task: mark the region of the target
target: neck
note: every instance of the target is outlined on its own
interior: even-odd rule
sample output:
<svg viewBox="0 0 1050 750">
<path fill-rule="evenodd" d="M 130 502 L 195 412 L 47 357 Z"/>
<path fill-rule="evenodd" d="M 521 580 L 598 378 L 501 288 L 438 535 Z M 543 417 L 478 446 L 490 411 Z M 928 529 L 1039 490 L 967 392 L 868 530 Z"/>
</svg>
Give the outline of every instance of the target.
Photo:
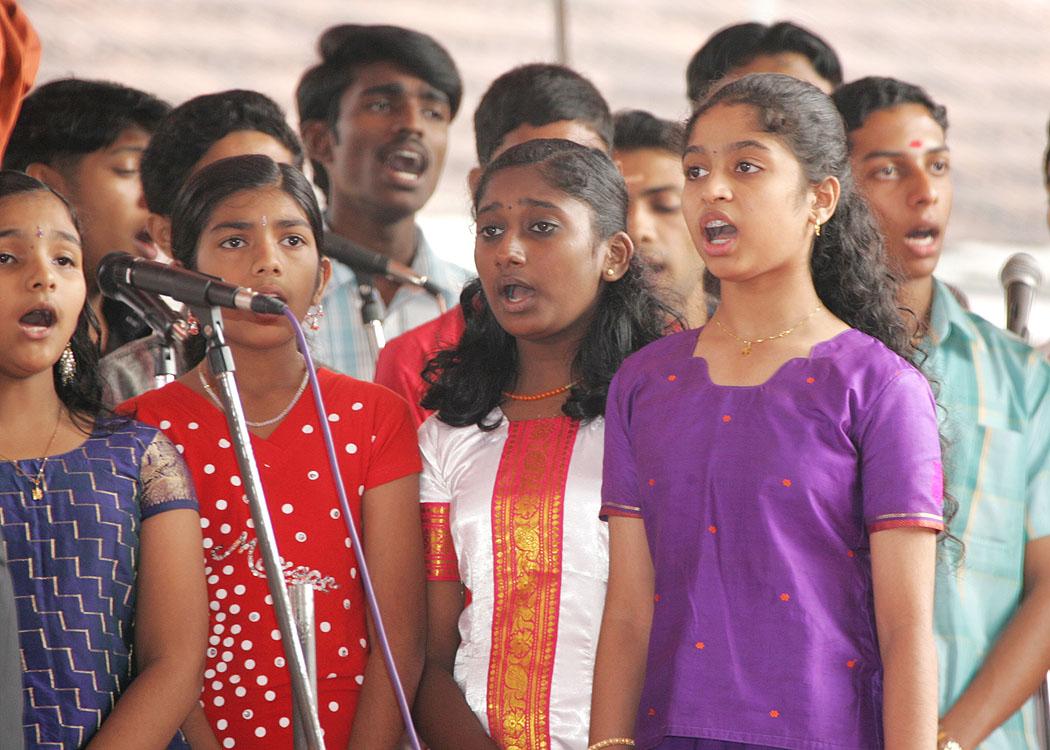
<svg viewBox="0 0 1050 750">
<path fill-rule="evenodd" d="M 328 219 L 332 230 L 341 236 L 365 248 L 381 254 L 406 265 L 411 264 L 415 254 L 417 242 L 415 220 L 415 216 L 411 214 L 392 222 L 381 220 L 365 211 L 352 207 L 342 201 L 334 200 L 330 206 Z"/>
<path fill-rule="evenodd" d="M 705 324 L 708 318 L 707 305 L 707 296 L 703 288 L 703 284 L 699 283 L 695 288 L 685 305 L 684 315 L 687 328 L 696 328 Z"/>
<path fill-rule="evenodd" d="M 813 312 L 821 303 L 813 284 L 809 269 L 807 264 L 776 275 L 768 274 L 740 283 L 722 282 L 722 299 L 715 316 L 739 337 L 750 339 L 774 334 L 796 324 L 805 316 Z"/>
<path fill-rule="evenodd" d="M 55 417 L 63 408 L 54 387 L 51 370 L 47 369 L 28 378 L 12 379 L 0 376 L 0 447 L 0 452 L 10 458 L 42 456 L 55 424 Z"/>
<path fill-rule="evenodd" d="M 525 395 L 540 393 L 566 385 L 572 380 L 571 369 L 572 363 L 580 342 L 561 341 L 553 343 L 539 343 L 518 339 L 517 344 L 519 367 L 518 376 L 512 387 L 514 392 Z"/>
<path fill-rule="evenodd" d="M 228 343 L 236 365 L 235 376 L 238 389 L 245 400 L 267 399 L 277 393 L 297 388 L 301 382 L 304 374 L 304 364 L 293 339 L 275 348 L 257 349 Z M 213 382 L 207 363 L 203 361 L 199 366 L 204 369 L 205 375 Z"/>
<path fill-rule="evenodd" d="M 926 276 L 920 278 L 907 280 L 900 288 L 899 297 L 900 303 L 914 314 L 914 319 L 911 314 L 905 313 L 905 320 L 909 327 L 910 332 L 914 337 L 929 319 L 932 304 L 933 292 L 933 276 Z"/>
</svg>

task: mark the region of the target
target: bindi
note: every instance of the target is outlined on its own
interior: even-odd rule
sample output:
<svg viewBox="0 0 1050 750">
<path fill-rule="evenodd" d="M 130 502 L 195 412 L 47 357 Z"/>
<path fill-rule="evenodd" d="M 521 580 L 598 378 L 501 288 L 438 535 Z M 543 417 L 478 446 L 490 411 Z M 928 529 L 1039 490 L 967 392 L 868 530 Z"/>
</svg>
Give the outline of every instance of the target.
<svg viewBox="0 0 1050 750">
<path fill-rule="evenodd" d="M 268 224 L 268 220 L 266 215 L 261 216 L 261 226 L 266 227 Z"/>
<path fill-rule="evenodd" d="M 36 227 L 35 236 L 38 238 L 43 238 L 44 236 L 44 232 L 40 226 L 39 225 Z"/>
<path fill-rule="evenodd" d="M 923 144 L 924 143 L 920 140 L 914 140 L 909 143 L 909 147 L 912 148 L 922 148 Z"/>
</svg>

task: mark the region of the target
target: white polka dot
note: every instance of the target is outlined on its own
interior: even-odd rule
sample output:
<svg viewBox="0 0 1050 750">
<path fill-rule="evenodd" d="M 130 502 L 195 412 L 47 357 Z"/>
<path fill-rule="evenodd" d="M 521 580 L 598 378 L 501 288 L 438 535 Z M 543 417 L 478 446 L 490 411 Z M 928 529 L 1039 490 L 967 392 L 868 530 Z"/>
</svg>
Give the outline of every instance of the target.
<svg viewBox="0 0 1050 750">
<path fill-rule="evenodd" d="M 241 478 L 237 475 L 230 476 L 230 484 L 234 486 L 241 486 L 242 482 Z"/>
<path fill-rule="evenodd" d="M 189 422 L 187 426 L 191 430 L 195 430 L 199 429 L 199 424 L 196 422 Z"/>
<path fill-rule="evenodd" d="M 209 669 L 205 671 L 204 675 L 205 679 L 212 679 L 215 675 L 215 674 L 214 670 L 210 669 Z"/>
<path fill-rule="evenodd" d="M 264 693 L 265 700 L 270 702 L 274 701 L 276 697 L 276 692 L 269 690 Z"/>
<path fill-rule="evenodd" d="M 203 469 L 204 473 L 210 475 L 214 473 L 216 469 L 214 465 L 209 463 L 204 465 Z"/>
<path fill-rule="evenodd" d="M 351 578 L 352 578 L 356 579 L 357 575 L 357 571 L 356 568 L 351 568 L 350 571 Z"/>
<path fill-rule="evenodd" d="M 222 623 L 218 623 L 213 626 L 213 631 L 216 635 L 220 635 L 225 631 L 225 627 Z"/>
<path fill-rule="evenodd" d="M 230 613 L 235 615 L 239 613 L 241 609 L 240 605 L 232 604 L 229 608 Z M 236 633 L 240 632 L 240 625 L 235 625 L 231 630 L 231 632 Z"/>
<path fill-rule="evenodd" d="M 254 622 L 258 622 L 260 619 L 260 614 L 254 611 L 249 613 L 248 617 L 249 621 Z"/>
<path fill-rule="evenodd" d="M 365 486 L 362 484 L 358 486 L 358 496 L 362 496 L 365 490 Z"/>
<path fill-rule="evenodd" d="M 341 511 L 337 508 L 330 510 L 330 514 L 331 518 L 335 519 L 339 519 L 341 516 Z"/>
<path fill-rule="evenodd" d="M 270 606 L 274 605 L 273 604 L 273 600 L 272 595 L 268 594 L 264 597 L 264 603 Z"/>
<path fill-rule="evenodd" d="M 253 519 L 249 518 L 246 521 L 246 526 L 251 529 L 254 529 L 254 523 Z"/>
<path fill-rule="evenodd" d="M 228 721 L 225 719 L 219 719 L 216 723 L 216 728 L 220 730 L 225 730 L 228 726 Z"/>
<path fill-rule="evenodd" d="M 218 446 L 221 448 L 229 448 L 231 445 L 230 441 L 225 438 L 220 438 L 218 441 Z"/>
<path fill-rule="evenodd" d="M 241 648 L 246 651 L 250 651 L 252 649 L 253 645 L 252 641 L 246 640 L 241 643 Z"/>
<path fill-rule="evenodd" d="M 328 415 L 328 421 L 331 422 L 338 422 L 340 419 L 340 415 L 336 413 L 332 413 Z"/>
<path fill-rule="evenodd" d="M 256 679 L 256 683 L 260 686 L 265 686 L 268 682 L 268 678 L 264 675 L 259 675 Z"/>
<path fill-rule="evenodd" d="M 307 541 L 307 534 L 301 531 L 296 533 L 295 537 L 297 541 L 302 542 Z"/>
<path fill-rule="evenodd" d="M 285 667 L 285 658 L 279 656 L 274 659 L 274 663 L 276 667 L 281 668 Z"/>
<path fill-rule="evenodd" d="M 282 512 L 285 514 L 289 514 L 293 513 L 294 509 L 293 505 L 289 503 L 284 503 L 281 507 Z"/>
<path fill-rule="evenodd" d="M 316 480 L 319 478 L 319 474 L 316 470 L 312 470 L 307 473 L 307 475 L 308 479 L 312 480 Z"/>
<path fill-rule="evenodd" d="M 332 713 L 338 712 L 339 708 L 338 702 L 332 701 L 328 703 L 328 708 Z"/>
<path fill-rule="evenodd" d="M 223 646 L 227 648 L 232 647 L 236 640 L 232 637 L 228 637 L 223 640 Z M 227 660 L 229 659 L 224 659 Z"/>
<path fill-rule="evenodd" d="M 276 641 L 281 639 L 281 635 L 279 629 L 275 629 L 271 631 L 271 638 Z"/>
<path fill-rule="evenodd" d="M 215 593 L 216 598 L 220 600 L 227 598 L 228 594 L 225 589 L 218 589 Z"/>
<path fill-rule="evenodd" d="M 372 435 L 371 438 L 371 442 L 375 442 L 377 437 L 376 435 Z"/>
<path fill-rule="evenodd" d="M 253 709 L 245 709 L 242 713 L 242 717 L 247 720 L 250 720 L 254 715 Z"/>
<path fill-rule="evenodd" d="M 342 657 L 345 657 L 349 655 L 349 649 L 344 646 L 345 647 L 340 647 L 338 650 L 338 655 Z"/>
<path fill-rule="evenodd" d="M 216 614 L 215 619 L 218 622 L 224 622 L 227 618 L 227 617 L 226 613 L 221 612 Z"/>
<path fill-rule="evenodd" d="M 350 442 L 345 445 L 345 451 L 349 454 L 356 454 L 358 450 L 357 444 Z"/>
<path fill-rule="evenodd" d="M 171 427 L 171 422 L 165 419 L 160 421 L 159 425 L 158 425 L 161 430 L 166 430 Z"/>
<path fill-rule="evenodd" d="M 234 692 L 237 697 L 243 697 L 247 694 L 247 690 L 244 686 L 239 686 L 235 688 Z"/>
<path fill-rule="evenodd" d="M 181 454 L 183 454 L 185 449 L 183 445 L 181 444 L 176 444 L 176 450 Z"/>
<path fill-rule="evenodd" d="M 220 526 L 220 533 L 224 534 L 228 534 L 231 532 L 232 528 L 229 523 L 225 523 Z"/>
<path fill-rule="evenodd" d="M 360 640 L 359 638 L 359 643 L 362 648 L 367 648 L 367 643 L 366 639 L 362 638 Z"/>
<path fill-rule="evenodd" d="M 206 650 L 207 658 L 212 659 L 216 657 L 218 652 L 216 648 L 211 647 Z M 210 675 L 206 674 L 206 678 L 214 677 L 215 672 L 212 670 L 208 670 L 212 673 Z"/>
<path fill-rule="evenodd" d="M 326 679 L 333 679 L 337 677 L 337 674 L 335 673 L 329 673 L 326 677 Z"/>
<path fill-rule="evenodd" d="M 228 666 L 226 662 L 221 661 L 216 664 L 215 668 L 217 672 L 222 673 L 226 672 L 228 670 Z"/>
<path fill-rule="evenodd" d="M 225 565 L 221 571 L 223 575 L 232 575 L 234 571 L 233 565 Z"/>
<path fill-rule="evenodd" d="M 226 500 L 221 498 L 216 501 L 215 505 L 218 510 L 224 510 L 229 506 Z"/>
<path fill-rule="evenodd" d="M 212 688 L 213 690 L 218 691 L 222 689 L 223 685 L 224 684 L 220 681 L 216 681 L 212 682 Z"/>
<path fill-rule="evenodd" d="M 278 722 L 279 726 L 283 728 L 287 728 L 291 723 L 289 717 L 281 717 Z"/>
<path fill-rule="evenodd" d="M 222 653 L 222 658 L 223 662 L 228 662 L 232 661 L 233 657 L 233 653 L 228 651 Z"/>
<path fill-rule="evenodd" d="M 244 665 L 247 669 L 251 670 L 255 668 L 256 662 L 252 659 L 246 659 Z"/>
<path fill-rule="evenodd" d="M 209 576 L 207 580 L 207 583 L 211 585 L 217 584 L 219 580 L 219 576 L 214 574 L 210 576 Z"/>
<path fill-rule="evenodd" d="M 217 611 L 221 608 L 219 602 L 215 601 L 211 601 L 210 603 L 209 601 L 209 608 L 213 611 Z"/>
<path fill-rule="evenodd" d="M 232 684 L 236 684 L 240 682 L 242 680 L 241 679 L 240 675 L 232 675 L 228 677 L 228 681 Z"/>
<path fill-rule="evenodd" d="M 224 705 L 225 700 L 223 696 L 215 696 L 213 699 L 213 704 L 220 707 Z"/>
<path fill-rule="evenodd" d="M 235 624 L 231 627 L 230 632 L 235 635 L 240 633 L 242 629 L 239 624 Z M 236 605 L 233 607 L 231 607 L 231 611 L 232 611 Z"/>
<path fill-rule="evenodd" d="M 246 592 L 246 588 L 243 584 L 238 584 L 233 590 L 235 595 L 241 596 Z"/>
<path fill-rule="evenodd" d="M 210 524 L 210 520 L 209 519 L 205 517 L 201 517 L 200 519 L 200 523 L 202 530 L 203 528 L 207 528 Z"/>
<path fill-rule="evenodd" d="M 233 738 L 225 738 L 223 741 L 223 748 L 233 748 L 237 742 Z"/>
<path fill-rule="evenodd" d="M 355 682 L 359 685 L 363 685 L 364 679 L 363 675 L 358 675 L 354 678 Z"/>
<path fill-rule="evenodd" d="M 255 736 L 261 738 L 265 736 L 267 732 L 265 728 L 261 726 L 255 728 L 254 732 Z"/>
<path fill-rule="evenodd" d="M 211 538 L 205 537 L 203 540 L 203 548 L 208 549 L 212 547 L 214 543 Z"/>
<path fill-rule="evenodd" d="M 331 631 L 332 627 L 330 623 L 326 621 L 319 623 L 319 628 L 321 632 L 327 633 Z"/>
<path fill-rule="evenodd" d="M 314 427 L 309 424 L 305 424 L 301 429 L 304 434 L 310 434 L 314 432 Z"/>
<path fill-rule="evenodd" d="M 352 545 L 351 541 L 349 537 L 346 537 L 344 541 L 345 547 L 349 549 Z"/>
<path fill-rule="evenodd" d="M 363 407 L 363 403 L 359 402 L 355 402 L 351 407 L 353 411 L 359 411 L 364 408 Z"/>
</svg>

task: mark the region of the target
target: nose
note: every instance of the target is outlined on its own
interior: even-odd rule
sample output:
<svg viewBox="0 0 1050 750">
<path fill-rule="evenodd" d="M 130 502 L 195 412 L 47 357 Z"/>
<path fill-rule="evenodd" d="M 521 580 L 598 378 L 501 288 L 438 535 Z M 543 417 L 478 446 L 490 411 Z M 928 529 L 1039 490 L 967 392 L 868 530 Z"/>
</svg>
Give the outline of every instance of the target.
<svg viewBox="0 0 1050 750">
<path fill-rule="evenodd" d="M 49 257 L 44 252 L 35 252 L 28 255 L 26 266 L 26 284 L 29 289 L 35 291 L 46 289 L 54 290 L 56 286 L 56 277 L 54 267 Z"/>
<path fill-rule="evenodd" d="M 281 275 L 283 268 L 280 248 L 275 238 L 267 237 L 257 244 L 253 259 L 252 275 L 257 276 L 277 276 Z"/>
<path fill-rule="evenodd" d="M 939 195 L 934 177 L 925 171 L 920 169 L 915 171 L 913 179 L 910 186 L 909 203 L 914 206 L 919 206 L 933 204 L 938 201 Z"/>
<path fill-rule="evenodd" d="M 515 237 L 509 235 L 509 233 L 504 235 L 504 241 L 500 243 L 496 250 L 495 257 L 497 267 L 525 265 L 526 257 L 523 244 Z"/>
<path fill-rule="evenodd" d="M 400 107 L 398 113 L 398 127 L 401 132 L 421 135 L 424 131 L 425 122 L 424 107 L 423 102 L 409 98 Z"/>
<path fill-rule="evenodd" d="M 703 201 L 708 204 L 730 200 L 733 196 L 727 179 L 720 175 L 719 171 L 713 169 L 700 183 L 700 194 Z"/>
<path fill-rule="evenodd" d="M 629 201 L 627 222 L 629 235 L 636 244 L 650 244 L 656 241 L 656 223 L 651 211 L 645 206 L 642 199 Z"/>
</svg>

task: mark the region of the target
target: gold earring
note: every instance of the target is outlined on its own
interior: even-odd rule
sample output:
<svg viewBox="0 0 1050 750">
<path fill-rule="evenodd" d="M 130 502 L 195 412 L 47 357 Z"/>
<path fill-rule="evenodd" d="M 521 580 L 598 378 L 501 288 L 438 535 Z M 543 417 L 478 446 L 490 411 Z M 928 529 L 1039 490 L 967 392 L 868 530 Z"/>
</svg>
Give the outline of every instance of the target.
<svg viewBox="0 0 1050 750">
<path fill-rule="evenodd" d="M 610 276 L 612 276 L 615 274 L 615 270 L 611 268 L 607 268 L 609 269 L 606 269 L 606 274 Z"/>
<path fill-rule="evenodd" d="M 822 224 L 819 220 L 815 220 L 815 237 L 821 237 Z"/>
</svg>

